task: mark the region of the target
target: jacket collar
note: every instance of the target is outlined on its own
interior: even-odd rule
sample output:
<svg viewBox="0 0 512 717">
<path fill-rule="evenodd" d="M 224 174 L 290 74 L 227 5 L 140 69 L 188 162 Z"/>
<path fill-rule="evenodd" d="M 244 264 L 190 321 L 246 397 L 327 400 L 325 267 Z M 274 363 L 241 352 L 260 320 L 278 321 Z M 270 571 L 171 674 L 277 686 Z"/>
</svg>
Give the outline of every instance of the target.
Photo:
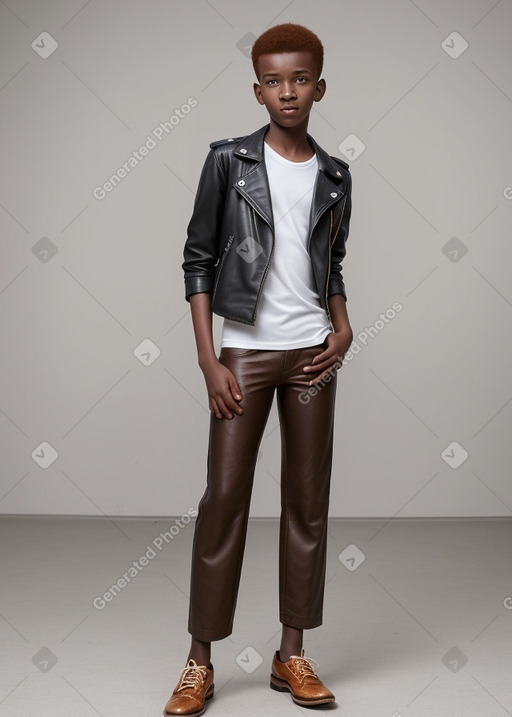
<svg viewBox="0 0 512 717">
<path fill-rule="evenodd" d="M 271 125 L 267 124 L 251 134 L 246 136 L 238 143 L 234 149 L 234 153 L 237 157 L 245 159 L 246 158 L 261 162 L 264 161 L 264 136 Z M 342 174 L 334 161 L 316 142 L 311 135 L 307 134 L 308 141 L 314 149 L 318 160 L 318 169 L 334 178 L 339 182 L 342 178 Z"/>
</svg>

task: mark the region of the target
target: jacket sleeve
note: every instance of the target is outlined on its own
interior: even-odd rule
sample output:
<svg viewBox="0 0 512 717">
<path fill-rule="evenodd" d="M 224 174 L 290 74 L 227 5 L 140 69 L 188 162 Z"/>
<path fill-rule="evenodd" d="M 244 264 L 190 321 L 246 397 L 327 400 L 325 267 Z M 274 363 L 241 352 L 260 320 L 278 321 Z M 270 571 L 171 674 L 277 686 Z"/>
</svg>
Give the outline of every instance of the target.
<svg viewBox="0 0 512 717">
<path fill-rule="evenodd" d="M 342 294 L 346 302 L 347 296 L 345 286 L 342 275 L 342 269 L 341 264 L 346 254 L 346 242 L 348 238 L 352 206 L 351 192 L 352 188 L 352 181 L 350 171 L 346 168 L 347 185 L 347 189 L 343 215 L 339 229 L 331 249 L 331 263 L 328 287 L 328 296 L 335 294 Z"/>
<path fill-rule="evenodd" d="M 187 236 L 183 253 L 184 260 L 182 267 L 184 272 L 185 290 L 185 297 L 188 302 L 192 293 L 212 292 L 214 287 L 215 269 L 219 255 L 219 237 L 222 219 L 227 181 L 227 176 L 214 149 L 210 149 L 205 161 L 201 174 L 194 203 L 192 216 L 187 228 Z"/>
</svg>

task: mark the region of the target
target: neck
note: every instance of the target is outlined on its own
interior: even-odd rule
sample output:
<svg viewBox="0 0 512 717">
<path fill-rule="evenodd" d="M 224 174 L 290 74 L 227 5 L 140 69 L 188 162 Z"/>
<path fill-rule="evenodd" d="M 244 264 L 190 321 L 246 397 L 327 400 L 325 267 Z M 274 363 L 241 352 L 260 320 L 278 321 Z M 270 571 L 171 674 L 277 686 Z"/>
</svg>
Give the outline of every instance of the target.
<svg viewBox="0 0 512 717">
<path fill-rule="evenodd" d="M 293 160 L 294 159 L 308 158 L 312 156 L 314 152 L 307 139 L 307 129 L 308 123 L 307 119 L 299 125 L 288 128 L 280 126 L 270 119 L 270 126 L 265 135 L 265 141 L 275 150 Z"/>
</svg>

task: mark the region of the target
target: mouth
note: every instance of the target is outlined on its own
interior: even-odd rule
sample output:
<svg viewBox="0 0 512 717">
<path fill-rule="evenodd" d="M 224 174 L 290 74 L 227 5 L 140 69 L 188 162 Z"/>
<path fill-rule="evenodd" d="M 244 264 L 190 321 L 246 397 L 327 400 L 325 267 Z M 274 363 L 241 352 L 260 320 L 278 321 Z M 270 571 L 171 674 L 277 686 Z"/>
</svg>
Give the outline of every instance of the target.
<svg viewBox="0 0 512 717">
<path fill-rule="evenodd" d="M 298 111 L 298 108 L 293 106 L 288 106 L 281 108 L 281 112 L 289 114 L 291 114 Z"/>
</svg>

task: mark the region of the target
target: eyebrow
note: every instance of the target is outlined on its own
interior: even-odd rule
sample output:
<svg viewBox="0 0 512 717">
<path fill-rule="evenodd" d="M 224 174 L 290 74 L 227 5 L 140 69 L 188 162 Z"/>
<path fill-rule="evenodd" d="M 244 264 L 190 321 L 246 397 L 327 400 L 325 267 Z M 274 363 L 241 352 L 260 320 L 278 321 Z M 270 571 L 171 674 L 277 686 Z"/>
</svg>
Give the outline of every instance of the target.
<svg viewBox="0 0 512 717">
<path fill-rule="evenodd" d="M 312 74 L 311 70 L 305 69 L 301 69 L 297 70 L 294 70 L 292 74 Z M 280 76 L 281 73 L 275 72 L 274 72 L 263 73 L 262 78 L 267 77 L 273 77 Z"/>
</svg>

